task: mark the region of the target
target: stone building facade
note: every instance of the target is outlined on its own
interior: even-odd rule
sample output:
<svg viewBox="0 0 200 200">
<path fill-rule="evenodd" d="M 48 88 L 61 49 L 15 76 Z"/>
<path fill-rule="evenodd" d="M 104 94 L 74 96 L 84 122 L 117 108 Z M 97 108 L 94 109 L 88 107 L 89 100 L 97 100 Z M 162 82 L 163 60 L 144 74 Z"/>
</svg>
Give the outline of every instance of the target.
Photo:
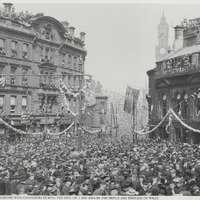
<svg viewBox="0 0 200 200">
<path fill-rule="evenodd" d="M 156 126 L 164 117 L 169 109 L 173 108 L 180 120 L 191 128 L 187 128 L 180 123 L 175 117 L 172 117 L 172 124 L 170 125 L 170 129 L 166 129 L 167 124 L 169 124 L 169 117 L 162 124 L 150 137 L 160 137 L 164 139 L 169 139 L 178 142 L 200 143 L 200 134 L 192 130 L 195 129 L 200 130 L 200 55 L 200 18 L 192 19 L 188 21 L 185 18 L 181 24 L 174 27 L 175 31 L 175 35 L 173 49 L 170 54 L 157 62 L 155 68 L 150 70 L 147 72 L 149 79 L 149 95 L 148 99 L 149 103 L 149 120 L 151 127 Z"/>
<path fill-rule="evenodd" d="M 31 132 L 43 131 L 46 125 L 51 132 L 57 132 L 66 128 L 71 123 L 72 119 L 68 112 L 63 109 L 63 104 L 62 99 L 57 88 L 58 78 L 62 77 L 64 83 L 69 87 L 73 89 L 78 89 L 83 82 L 81 78 L 84 73 L 84 64 L 87 53 L 84 47 L 85 33 L 81 32 L 79 37 L 75 37 L 75 28 L 69 25 L 68 21 L 60 22 L 54 18 L 49 16 L 45 16 L 41 13 L 34 15 L 27 12 L 16 13 L 12 3 L 4 3 L 4 9 L 1 9 L 0 16 L 0 72 L 1 80 L 5 79 L 5 86 L 0 87 L 0 108 L 4 119 L 15 127 L 23 130 L 27 129 Z M 72 110 L 78 111 L 79 107 L 79 100 L 71 97 L 70 102 L 70 106 Z M 0 123 L 0 132 L 3 132 L 6 128 Z"/>
</svg>

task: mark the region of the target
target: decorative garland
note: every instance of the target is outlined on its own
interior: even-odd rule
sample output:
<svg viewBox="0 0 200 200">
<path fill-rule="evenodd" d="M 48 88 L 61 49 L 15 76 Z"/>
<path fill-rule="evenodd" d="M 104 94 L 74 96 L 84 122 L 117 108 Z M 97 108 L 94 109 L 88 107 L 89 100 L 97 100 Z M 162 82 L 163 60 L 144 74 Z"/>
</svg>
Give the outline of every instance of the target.
<svg viewBox="0 0 200 200">
<path fill-rule="evenodd" d="M 59 90 L 61 94 L 65 107 L 71 114 L 72 115 L 76 117 L 77 115 L 78 117 L 78 113 L 74 112 L 70 109 L 70 104 L 67 98 L 65 97 L 68 96 L 74 96 L 72 97 L 77 98 L 79 94 L 80 93 L 75 93 L 71 91 L 70 90 L 63 82 L 61 78 L 59 80 Z M 83 93 L 84 97 L 85 100 L 82 108 L 82 112 L 84 113 L 86 108 L 87 107 L 89 103 L 89 99 L 91 94 L 90 89 L 91 85 L 91 81 L 90 79 L 86 79 L 85 85 L 84 85 L 82 90 L 80 91 Z"/>
<path fill-rule="evenodd" d="M 145 130 L 143 129 L 140 131 L 134 131 L 135 133 L 140 134 L 146 134 L 150 133 L 154 131 L 161 125 L 168 115 L 169 115 L 169 122 L 166 127 L 166 131 L 169 133 L 168 129 L 172 124 L 172 118 L 171 114 L 174 115 L 175 118 L 186 128 L 194 132 L 200 133 L 200 130 L 196 129 L 193 128 L 189 126 L 179 118 L 175 112 L 171 109 L 170 109 L 160 123 L 155 127 L 151 130 L 146 132 L 142 132 Z"/>
<path fill-rule="evenodd" d="M 55 133 L 48 133 L 48 135 L 55 136 L 57 136 L 67 132 L 74 124 L 74 122 L 73 122 L 69 125 L 70 126 L 61 132 Z"/>
<path fill-rule="evenodd" d="M 185 127 L 190 130 L 194 132 L 200 133 L 200 130 L 196 129 L 193 128 L 189 126 L 180 119 L 172 109 L 170 109 L 171 112 L 178 121 Z"/>
<path fill-rule="evenodd" d="M 138 131 L 134 130 L 135 133 L 140 134 L 147 134 L 151 133 L 157 129 L 164 121 L 167 117 L 170 112 L 170 109 L 167 113 L 157 126 L 152 129 L 152 130 L 145 132 Z"/>
<path fill-rule="evenodd" d="M 42 132 L 34 133 L 27 133 L 18 129 L 15 128 L 11 126 L 1 118 L 0 117 L 0 122 L 4 124 L 5 126 L 14 131 L 17 133 L 24 134 L 28 134 L 35 135 L 44 134 Z M 61 132 L 55 133 L 49 133 L 47 134 L 52 136 L 53 134 L 55 136 L 60 135 L 64 133 L 66 133 L 66 131 L 68 131 L 74 124 L 74 122 L 73 122 L 69 125 L 70 126 Z"/>
<path fill-rule="evenodd" d="M 66 110 L 70 112 L 70 114 L 74 116 L 74 117 L 79 115 L 78 114 L 78 113 L 73 112 L 70 108 L 70 104 L 67 98 L 66 99 L 66 95 L 69 95 L 65 93 L 66 92 L 62 89 L 64 88 L 60 85 L 61 82 L 59 80 L 59 91 L 60 91 L 62 99 L 64 103 L 65 107 Z M 64 86 L 64 83 L 63 84 Z"/>
<path fill-rule="evenodd" d="M 22 131 L 11 126 L 1 118 L 0 117 L 0 122 L 4 124 L 5 126 L 14 131 L 17 133 L 24 134 L 26 134 L 26 132 Z"/>
<path fill-rule="evenodd" d="M 87 132 L 92 134 L 96 134 L 101 132 L 101 130 L 99 131 L 90 131 L 85 128 L 82 126 L 81 127 L 82 129 Z"/>
<path fill-rule="evenodd" d="M 65 95 L 75 97 L 73 98 L 77 98 L 79 95 L 79 93 L 77 92 L 72 92 L 64 83 L 61 78 L 58 80 L 60 88 L 64 91 Z"/>
<path fill-rule="evenodd" d="M 169 113 L 169 122 L 166 127 L 165 129 L 168 134 L 170 133 L 169 129 L 172 124 L 172 115 L 173 114 Z"/>
</svg>

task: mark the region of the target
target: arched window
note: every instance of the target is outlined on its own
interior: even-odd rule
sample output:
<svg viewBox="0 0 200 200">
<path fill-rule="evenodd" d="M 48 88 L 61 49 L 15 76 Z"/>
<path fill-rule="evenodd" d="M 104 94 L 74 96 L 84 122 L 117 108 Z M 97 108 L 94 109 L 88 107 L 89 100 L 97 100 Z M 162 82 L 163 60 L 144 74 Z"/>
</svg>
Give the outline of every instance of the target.
<svg viewBox="0 0 200 200">
<path fill-rule="evenodd" d="M 44 74 L 42 70 L 40 73 L 40 85 L 41 87 L 44 83 Z"/>
<path fill-rule="evenodd" d="M 183 97 L 182 108 L 182 116 L 183 118 L 187 118 L 188 116 L 188 95 L 186 92 Z"/>
<path fill-rule="evenodd" d="M 53 84 L 53 72 L 50 72 L 49 79 L 49 84 Z"/>
<path fill-rule="evenodd" d="M 167 98 L 165 94 L 164 94 L 162 98 L 162 110 L 163 118 L 167 113 Z"/>
<path fill-rule="evenodd" d="M 49 83 L 49 73 L 47 71 L 45 74 L 45 84 L 48 85 Z"/>
<path fill-rule="evenodd" d="M 179 113 L 181 109 L 181 102 L 180 104 L 181 100 L 181 96 L 178 92 L 176 96 L 176 109 L 177 107 L 176 112 Z"/>
<path fill-rule="evenodd" d="M 200 113 L 200 92 L 198 92 L 197 95 L 197 114 L 199 117 Z"/>
</svg>

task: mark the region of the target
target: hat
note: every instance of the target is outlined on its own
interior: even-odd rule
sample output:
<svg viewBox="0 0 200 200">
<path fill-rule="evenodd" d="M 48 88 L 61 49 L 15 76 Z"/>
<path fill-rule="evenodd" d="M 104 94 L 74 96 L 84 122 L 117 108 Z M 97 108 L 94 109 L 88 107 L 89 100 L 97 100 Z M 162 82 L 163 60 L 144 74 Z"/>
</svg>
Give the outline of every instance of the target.
<svg viewBox="0 0 200 200">
<path fill-rule="evenodd" d="M 173 180 L 173 182 L 177 183 L 182 182 L 182 179 L 179 177 L 175 177 Z"/>
<path fill-rule="evenodd" d="M 135 190 L 129 187 L 127 193 L 126 191 L 126 195 L 133 196 L 138 195 L 140 193 Z"/>
</svg>

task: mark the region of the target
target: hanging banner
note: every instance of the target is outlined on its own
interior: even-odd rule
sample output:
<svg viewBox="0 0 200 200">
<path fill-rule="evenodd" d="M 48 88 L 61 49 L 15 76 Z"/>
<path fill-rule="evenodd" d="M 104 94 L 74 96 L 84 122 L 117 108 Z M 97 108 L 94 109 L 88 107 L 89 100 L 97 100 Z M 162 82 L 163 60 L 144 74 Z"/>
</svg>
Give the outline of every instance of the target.
<svg viewBox="0 0 200 200">
<path fill-rule="evenodd" d="M 124 106 L 124 111 L 130 114 L 133 114 L 135 109 L 135 103 L 137 102 L 139 95 L 139 93 L 140 91 L 130 87 L 131 86 L 127 86 L 125 101 Z"/>
</svg>

